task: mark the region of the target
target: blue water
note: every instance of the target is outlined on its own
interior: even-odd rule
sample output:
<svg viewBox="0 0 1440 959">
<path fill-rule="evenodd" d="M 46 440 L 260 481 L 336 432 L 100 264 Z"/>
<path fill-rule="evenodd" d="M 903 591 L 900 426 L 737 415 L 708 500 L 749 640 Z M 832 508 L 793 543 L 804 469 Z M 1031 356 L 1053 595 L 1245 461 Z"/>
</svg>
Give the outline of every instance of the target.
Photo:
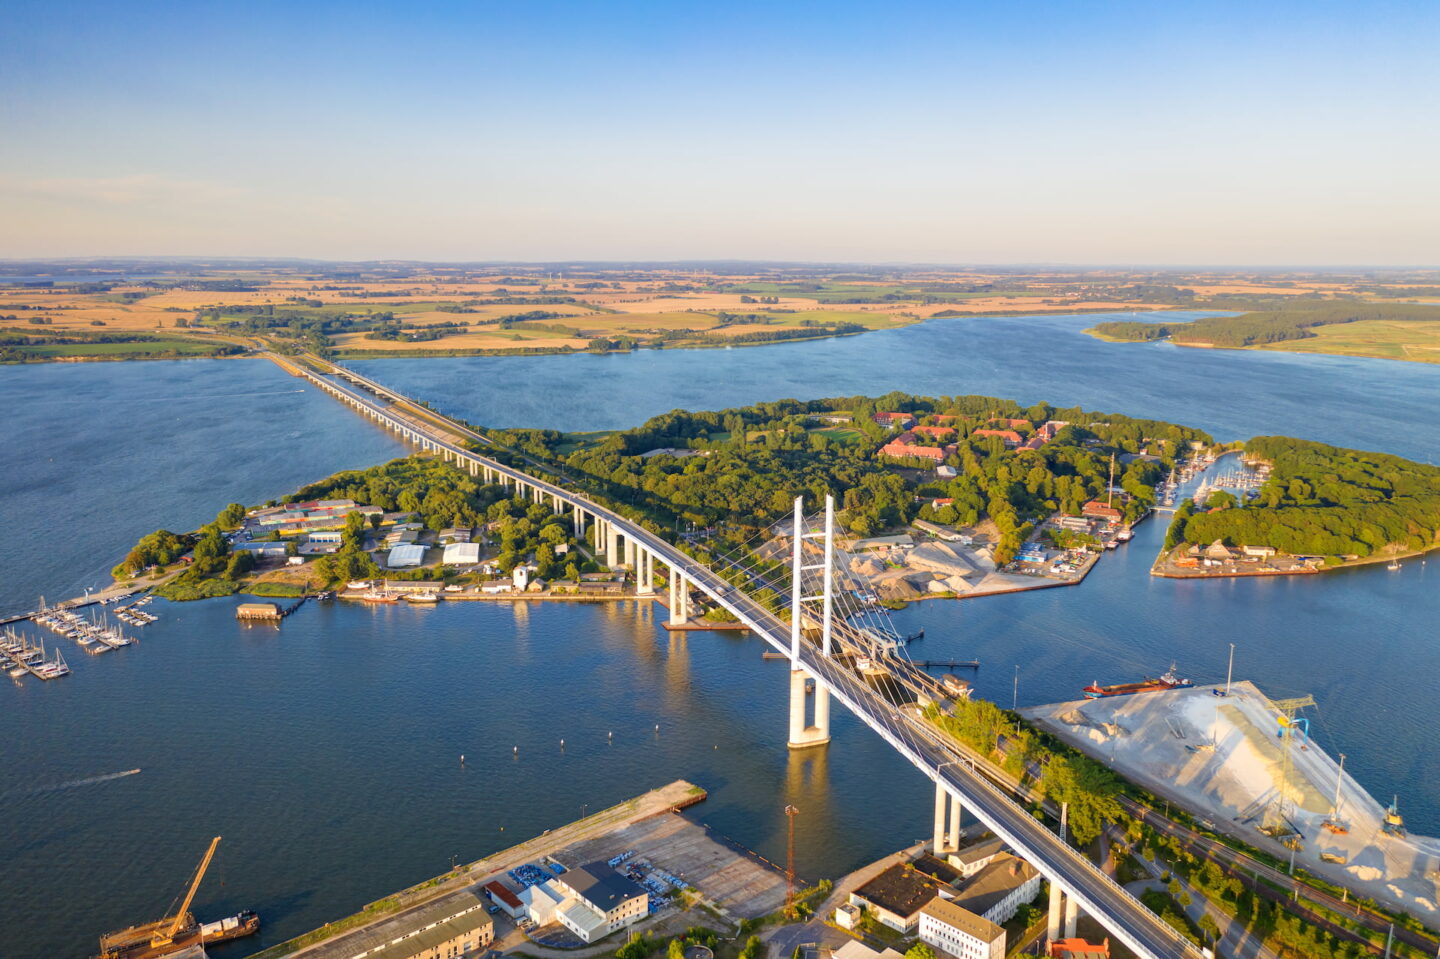
<svg viewBox="0 0 1440 959">
<path fill-rule="evenodd" d="M 390 434 L 358 419 L 320 391 L 307 388 L 269 362 L 188 360 L 77 364 L 37 364 L 0 368 L 0 409 L 5 410 L 6 468 L 0 470 L 0 499 L 4 532 L 0 539 L 0 613 L 32 609 L 39 593 L 53 601 L 79 595 L 86 587 L 108 584 L 108 572 L 139 537 L 160 527 L 187 531 L 209 521 L 227 502 L 259 503 L 340 469 L 365 467 L 409 452 Z"/>
<path fill-rule="evenodd" d="M 784 855 L 784 804 L 798 805 L 799 871 L 807 878 L 838 874 L 926 833 L 931 799 L 924 781 L 869 732 L 841 713 L 829 752 L 797 758 L 784 748 L 786 674 L 752 639 L 707 633 L 670 638 L 637 606 L 442 604 L 438 609 L 369 609 L 309 604 L 278 629 L 237 625 L 231 600 L 151 607 L 161 615 L 137 647 L 91 658 L 68 646 L 75 675 L 55 683 L 0 684 L 6 732 L 1 749 L 0 957 L 82 955 L 101 931 L 157 915 L 171 902 L 210 835 L 227 837 L 199 902 L 206 917 L 252 905 L 266 916 L 265 936 L 221 953 L 234 957 L 346 913 L 397 888 L 570 819 L 679 776 L 712 790 L 696 816 L 773 859 Z M 1279 431 L 1435 460 L 1440 441 L 1428 418 L 1440 388 L 1440 370 L 1418 364 L 1101 343 L 1078 333 L 1089 318 L 953 320 L 849 339 L 755 349 L 532 358 L 367 361 L 364 371 L 480 423 L 586 429 L 625 427 L 659 411 L 855 392 L 978 392 L 1173 419 L 1231 438 Z M 1277 695 L 1311 691 L 1320 702 L 1315 732 L 1379 796 L 1395 791 L 1414 829 L 1440 833 L 1440 805 L 1425 774 L 1440 765 L 1440 746 L 1430 734 L 1440 601 L 1429 566 L 1378 567 L 1319 577 L 1193 583 L 1147 576 L 1164 523 L 1152 523 L 1104 560 L 1081 587 L 969 601 L 920 603 L 899 614 L 902 625 L 927 627 L 916 658 L 980 657 L 977 692 L 1008 705 L 1017 664 L 1021 705 L 1074 697 L 1077 686 L 1164 669 L 1172 659 L 1197 680 L 1222 679 L 1229 642 L 1238 644 L 1236 673 Z M 370 464 L 401 452 L 393 440 L 326 399 L 262 362 L 193 361 L 0 368 L 0 398 L 11 412 L 12 468 L 0 475 L 0 604 L 16 607 L 42 591 L 54 599 L 92 582 L 141 531 L 202 523 L 227 501 L 259 502 L 334 469 Z M 53 790 L 45 788 L 137 767 L 140 775 Z"/>
<path fill-rule="evenodd" d="M 1440 435 L 1432 421 L 1440 395 L 1440 365 L 1259 351 L 1197 350 L 1165 344 L 1116 344 L 1083 335 L 1080 331 L 1102 320 L 1129 318 L 1118 314 L 945 320 L 858 336 L 766 347 L 692 351 L 641 351 L 633 354 L 368 360 L 352 364 L 361 372 L 478 423 L 495 426 L 539 426 L 568 430 L 619 429 L 672 409 L 706 410 L 776 399 L 862 394 L 876 396 L 895 390 L 917 394 L 977 394 L 1155 418 L 1208 429 L 1221 441 L 1278 433 L 1432 460 L 1440 453 Z M 1181 318 L 1207 314 L 1176 312 L 1165 316 Z"/>
</svg>

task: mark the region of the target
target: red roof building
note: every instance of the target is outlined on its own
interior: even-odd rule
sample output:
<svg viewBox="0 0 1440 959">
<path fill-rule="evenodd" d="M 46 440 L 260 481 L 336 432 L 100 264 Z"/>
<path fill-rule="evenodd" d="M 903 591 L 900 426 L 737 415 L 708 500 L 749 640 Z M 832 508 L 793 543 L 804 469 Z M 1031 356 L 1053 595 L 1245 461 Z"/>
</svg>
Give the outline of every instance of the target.
<svg viewBox="0 0 1440 959">
<path fill-rule="evenodd" d="M 1110 520 L 1119 520 L 1123 518 L 1122 511 L 1099 501 L 1089 501 L 1082 508 L 1082 515 Z"/>
<path fill-rule="evenodd" d="M 891 457 L 916 457 L 930 459 L 938 463 L 943 462 L 947 455 L 944 448 L 901 443 L 897 441 L 886 444 L 879 451 L 880 455 Z"/>
<path fill-rule="evenodd" d="M 943 439 L 952 436 L 955 432 L 954 428 L 939 426 L 917 426 L 912 428 L 913 434 L 921 434 L 938 439 Z"/>
<path fill-rule="evenodd" d="M 992 423 L 1002 423 L 1009 428 L 1015 430 L 1029 427 L 1031 425 L 1029 420 L 1025 419 L 1016 419 L 996 418 L 989 421 Z"/>
<path fill-rule="evenodd" d="M 1019 446 L 1022 441 L 1020 435 L 1012 430 L 976 429 L 971 435 L 972 438 L 993 436 L 1001 439 L 1007 447 L 1013 448 Z"/>
<path fill-rule="evenodd" d="M 1056 940 L 1051 944 L 1049 955 L 1053 959 L 1107 959 L 1111 956 L 1108 937 L 1102 944 L 1092 944 L 1079 937 Z"/>
<path fill-rule="evenodd" d="M 1051 420 L 1041 425 L 1037 430 L 1037 435 L 1041 436 L 1046 443 L 1053 440 L 1060 430 L 1069 425 L 1067 421 L 1055 421 Z"/>
<path fill-rule="evenodd" d="M 898 412 L 878 412 L 872 417 L 875 423 L 890 429 L 908 427 L 915 422 L 914 417 L 910 414 Z"/>
</svg>

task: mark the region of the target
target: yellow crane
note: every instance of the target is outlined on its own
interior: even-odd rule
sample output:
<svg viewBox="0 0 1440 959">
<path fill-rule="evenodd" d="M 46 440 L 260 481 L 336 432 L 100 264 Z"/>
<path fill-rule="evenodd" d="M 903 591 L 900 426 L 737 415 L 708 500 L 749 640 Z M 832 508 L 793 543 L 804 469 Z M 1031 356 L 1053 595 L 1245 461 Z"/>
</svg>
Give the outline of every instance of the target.
<svg viewBox="0 0 1440 959">
<path fill-rule="evenodd" d="M 184 940 L 196 927 L 188 911 L 200 884 L 212 860 L 221 837 L 215 837 L 211 842 L 187 890 L 179 909 L 173 915 L 169 914 L 160 919 L 104 935 L 100 940 L 100 959 L 153 959 L 179 949 L 184 943 L 177 943 L 177 939 Z"/>
<path fill-rule="evenodd" d="M 176 914 L 170 919 L 161 920 L 160 927 L 151 939 L 151 946 L 163 946 L 170 945 L 178 934 L 188 927 L 189 910 L 199 886 L 213 858 L 216 849 L 222 837 L 218 836 L 213 838 L 201 861 L 194 877 Z"/>
<path fill-rule="evenodd" d="M 1266 811 L 1262 831 L 1278 839 L 1288 848 L 1299 849 L 1301 841 L 1292 824 L 1289 813 L 1291 771 L 1293 766 L 1291 750 L 1294 737 L 1302 728 L 1308 740 L 1308 722 L 1303 719 L 1296 719 L 1298 710 L 1317 705 L 1311 695 L 1296 698 L 1273 700 L 1271 704 L 1275 707 L 1281 744 L 1281 771 L 1274 799 Z"/>
</svg>

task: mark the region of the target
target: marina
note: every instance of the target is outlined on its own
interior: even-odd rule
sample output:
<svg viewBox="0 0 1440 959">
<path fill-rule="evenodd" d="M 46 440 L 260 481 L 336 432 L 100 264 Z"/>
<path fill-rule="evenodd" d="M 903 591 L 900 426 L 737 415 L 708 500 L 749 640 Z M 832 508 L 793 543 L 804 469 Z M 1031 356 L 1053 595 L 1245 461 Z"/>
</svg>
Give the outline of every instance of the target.
<svg viewBox="0 0 1440 959">
<path fill-rule="evenodd" d="M 71 670 L 58 649 L 54 651 L 53 658 L 47 656 L 43 641 L 35 646 L 12 629 L 7 628 L 0 643 L 0 652 L 8 662 L 7 674 L 18 683 L 22 677 L 28 674 L 42 680 L 56 679 L 70 674 Z"/>
</svg>

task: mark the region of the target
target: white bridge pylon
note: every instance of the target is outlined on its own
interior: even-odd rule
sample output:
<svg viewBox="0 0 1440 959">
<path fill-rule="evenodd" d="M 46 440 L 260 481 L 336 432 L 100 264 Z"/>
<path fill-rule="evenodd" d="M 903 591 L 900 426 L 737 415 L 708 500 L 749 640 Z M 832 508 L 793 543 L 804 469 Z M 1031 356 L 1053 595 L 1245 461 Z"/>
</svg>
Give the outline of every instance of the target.
<svg viewBox="0 0 1440 959">
<path fill-rule="evenodd" d="M 792 540 L 790 716 L 788 745 L 793 750 L 829 744 L 830 694 L 800 666 L 806 604 L 820 604 L 821 650 L 826 657 L 831 656 L 832 640 L 834 585 L 833 568 L 834 498 L 827 494 L 822 529 L 806 531 L 803 509 L 803 497 L 797 496 L 794 501 Z M 822 540 L 821 562 L 806 565 L 804 540 Z M 804 592 L 805 572 L 821 571 L 821 592 L 807 597 Z M 813 697 L 813 723 L 807 722 L 808 702 Z"/>
</svg>

